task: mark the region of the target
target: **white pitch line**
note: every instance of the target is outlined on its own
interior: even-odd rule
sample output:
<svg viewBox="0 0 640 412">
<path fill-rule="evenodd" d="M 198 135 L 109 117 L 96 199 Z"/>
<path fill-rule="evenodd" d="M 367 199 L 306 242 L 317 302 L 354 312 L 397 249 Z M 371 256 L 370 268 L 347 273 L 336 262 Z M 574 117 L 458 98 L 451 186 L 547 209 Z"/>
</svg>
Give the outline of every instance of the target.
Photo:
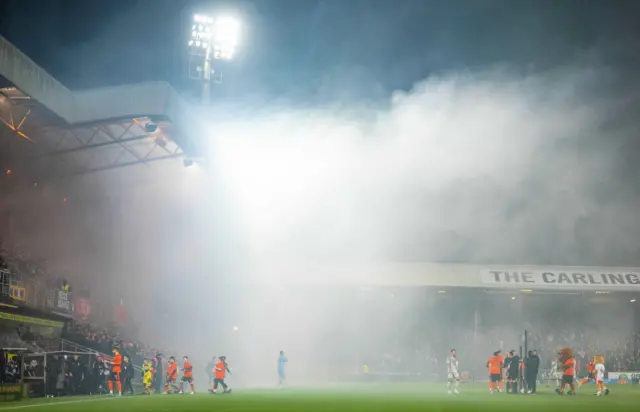
<svg viewBox="0 0 640 412">
<path fill-rule="evenodd" d="M 39 403 L 27 405 L 0 407 L 0 411 L 9 410 L 15 410 L 29 408 L 35 408 L 40 407 L 61 405 L 79 403 L 91 402 L 107 400 L 114 399 L 121 399 L 123 398 L 105 397 L 99 398 L 90 398 L 79 400 L 63 401 L 57 402 L 43 403 Z"/>
</svg>

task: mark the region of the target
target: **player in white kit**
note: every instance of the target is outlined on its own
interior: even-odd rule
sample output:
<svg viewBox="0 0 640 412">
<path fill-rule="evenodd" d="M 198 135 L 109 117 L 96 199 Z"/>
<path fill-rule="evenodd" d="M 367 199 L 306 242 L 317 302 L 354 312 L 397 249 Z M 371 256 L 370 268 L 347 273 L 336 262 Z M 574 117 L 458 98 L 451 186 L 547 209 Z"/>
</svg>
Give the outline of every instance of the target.
<svg viewBox="0 0 640 412">
<path fill-rule="evenodd" d="M 453 387 L 453 393 L 459 394 L 460 375 L 459 370 L 459 363 L 455 349 L 451 349 L 450 354 L 447 358 L 447 370 L 448 374 L 447 391 L 450 395 L 452 392 L 452 385 Z"/>
<path fill-rule="evenodd" d="M 604 364 L 604 356 L 600 355 L 595 356 L 594 378 L 596 385 L 596 396 L 606 395 L 610 394 L 609 393 L 609 389 L 604 386 L 605 367 Z"/>
</svg>

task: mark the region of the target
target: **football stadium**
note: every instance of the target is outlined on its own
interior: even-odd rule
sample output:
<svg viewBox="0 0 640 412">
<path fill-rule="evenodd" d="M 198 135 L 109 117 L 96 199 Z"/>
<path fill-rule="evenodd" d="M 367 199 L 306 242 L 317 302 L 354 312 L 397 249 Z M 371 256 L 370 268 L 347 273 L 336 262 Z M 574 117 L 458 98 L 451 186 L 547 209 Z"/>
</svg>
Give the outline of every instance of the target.
<svg viewBox="0 0 640 412">
<path fill-rule="evenodd" d="M 27 0 L 0 6 L 0 411 L 284 411 L 515 411 L 613 409 L 617 412 L 636 410 L 640 396 L 640 204 L 638 142 L 637 44 L 631 44 L 633 5 L 622 2 L 613 12 L 571 1 L 548 8 L 541 3 L 465 2 L 464 8 L 434 1 L 390 2 L 186 1 L 92 2 L 73 0 L 32 3 Z"/>
</svg>

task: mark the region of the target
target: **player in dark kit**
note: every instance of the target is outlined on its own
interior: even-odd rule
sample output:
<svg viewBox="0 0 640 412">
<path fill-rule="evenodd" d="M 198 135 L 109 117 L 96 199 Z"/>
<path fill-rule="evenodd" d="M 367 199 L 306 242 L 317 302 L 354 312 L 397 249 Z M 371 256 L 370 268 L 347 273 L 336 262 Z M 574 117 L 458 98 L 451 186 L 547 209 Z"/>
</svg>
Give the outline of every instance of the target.
<svg viewBox="0 0 640 412">
<path fill-rule="evenodd" d="M 528 356 L 525 360 L 525 371 L 524 373 L 527 390 L 529 394 L 536 393 L 537 387 L 537 378 L 539 370 L 540 360 L 535 350 L 531 350 L 528 352 Z"/>
<path fill-rule="evenodd" d="M 518 390 L 519 370 L 521 362 L 520 361 L 520 357 L 515 350 L 511 350 L 508 354 L 508 356 L 505 362 L 505 368 L 507 375 L 507 393 L 517 394 Z"/>
</svg>

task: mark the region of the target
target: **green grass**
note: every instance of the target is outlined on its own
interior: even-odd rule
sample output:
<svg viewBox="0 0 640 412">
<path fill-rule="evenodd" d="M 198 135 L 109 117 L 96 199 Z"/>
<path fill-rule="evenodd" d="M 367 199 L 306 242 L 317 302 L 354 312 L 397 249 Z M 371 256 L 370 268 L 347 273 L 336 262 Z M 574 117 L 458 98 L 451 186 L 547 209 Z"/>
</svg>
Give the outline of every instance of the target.
<svg viewBox="0 0 640 412">
<path fill-rule="evenodd" d="M 576 397 L 561 397 L 555 394 L 551 388 L 542 387 L 537 395 L 514 395 L 500 394 L 490 395 L 485 385 L 462 386 L 462 394 L 455 396 L 446 395 L 443 385 L 423 384 L 362 384 L 316 389 L 263 389 L 245 390 L 239 389 L 230 395 L 218 395 L 200 394 L 196 395 L 142 396 L 115 398 L 78 398 L 38 399 L 0 404 L 0 410 L 16 410 L 58 412 L 114 412 L 133 411 L 137 412 L 192 411 L 238 412 L 243 411 L 274 412 L 284 411 L 303 412 L 366 412 L 453 411 L 471 411 L 488 410 L 492 412 L 513 412 L 578 411 L 583 412 L 595 408 L 609 412 L 637 411 L 640 398 L 640 387 L 621 385 L 611 385 L 611 395 L 607 397 L 593 397 L 593 384 L 581 389 Z"/>
</svg>

